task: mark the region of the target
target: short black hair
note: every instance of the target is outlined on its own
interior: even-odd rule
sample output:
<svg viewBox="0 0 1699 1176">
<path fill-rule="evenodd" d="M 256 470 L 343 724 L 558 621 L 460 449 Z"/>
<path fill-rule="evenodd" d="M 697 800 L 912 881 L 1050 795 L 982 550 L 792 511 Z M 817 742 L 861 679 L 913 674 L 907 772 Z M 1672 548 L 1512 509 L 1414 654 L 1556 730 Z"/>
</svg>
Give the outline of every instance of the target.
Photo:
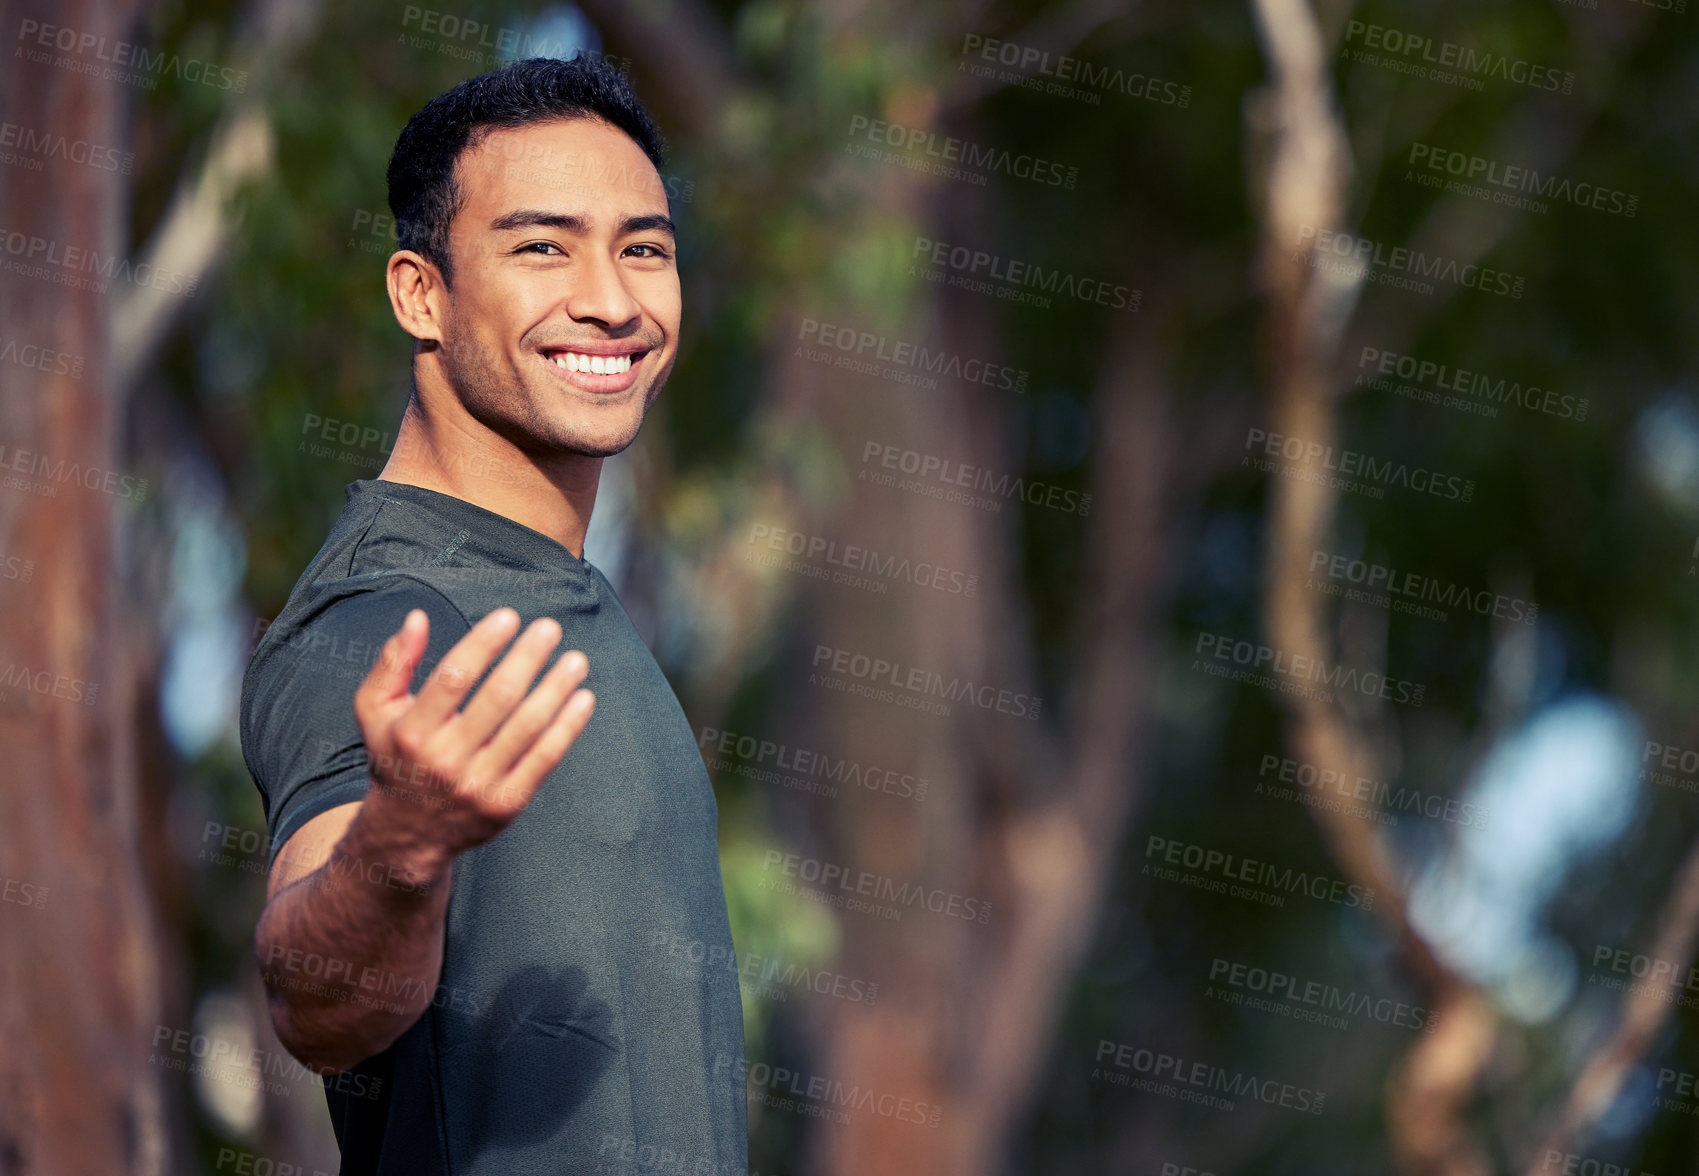
<svg viewBox="0 0 1699 1176">
<path fill-rule="evenodd" d="M 599 119 L 629 134 L 659 171 L 664 163 L 664 140 L 625 77 L 606 62 L 581 53 L 572 59 L 536 58 L 515 61 L 500 69 L 468 79 L 434 99 L 412 116 L 398 137 L 387 170 L 388 201 L 396 223 L 399 248 L 413 250 L 437 264 L 446 282 L 451 280 L 449 227 L 464 198 L 455 178 L 458 156 L 494 128 L 511 128 L 566 119 Z"/>
</svg>

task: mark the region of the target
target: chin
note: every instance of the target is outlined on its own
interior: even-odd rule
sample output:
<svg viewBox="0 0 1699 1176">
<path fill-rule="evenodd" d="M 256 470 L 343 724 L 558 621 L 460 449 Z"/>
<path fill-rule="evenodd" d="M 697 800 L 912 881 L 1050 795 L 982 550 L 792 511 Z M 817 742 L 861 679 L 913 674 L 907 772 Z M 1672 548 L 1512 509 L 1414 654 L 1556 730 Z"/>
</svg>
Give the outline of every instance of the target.
<svg viewBox="0 0 1699 1176">
<path fill-rule="evenodd" d="M 635 441 L 638 430 L 634 429 L 613 432 L 591 431 L 565 433 L 557 439 L 555 447 L 565 452 L 598 457 L 611 457 L 623 451 Z"/>
</svg>

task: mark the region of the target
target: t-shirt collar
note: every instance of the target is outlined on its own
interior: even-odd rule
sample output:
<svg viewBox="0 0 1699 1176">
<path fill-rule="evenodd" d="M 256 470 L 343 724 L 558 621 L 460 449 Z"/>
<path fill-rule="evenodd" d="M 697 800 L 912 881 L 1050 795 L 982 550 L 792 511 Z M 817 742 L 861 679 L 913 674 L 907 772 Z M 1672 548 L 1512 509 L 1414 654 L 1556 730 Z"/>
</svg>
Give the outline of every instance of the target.
<svg viewBox="0 0 1699 1176">
<path fill-rule="evenodd" d="M 508 517 L 449 494 L 411 484 L 378 479 L 367 479 L 350 482 L 345 489 L 346 500 L 352 502 L 357 496 L 374 495 L 391 502 L 402 502 L 435 518 L 443 525 L 441 547 L 430 557 L 429 564 L 443 567 L 492 565 L 516 572 L 561 579 L 565 597 L 558 603 L 584 612 L 596 608 L 598 596 L 592 565 L 553 538 Z"/>
</svg>

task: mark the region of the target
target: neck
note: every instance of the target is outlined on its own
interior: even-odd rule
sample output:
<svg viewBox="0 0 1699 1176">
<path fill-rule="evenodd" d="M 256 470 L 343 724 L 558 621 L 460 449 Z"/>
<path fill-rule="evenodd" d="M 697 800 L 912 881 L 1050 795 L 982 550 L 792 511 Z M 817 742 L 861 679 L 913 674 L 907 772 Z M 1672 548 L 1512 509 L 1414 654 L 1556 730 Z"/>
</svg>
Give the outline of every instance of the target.
<svg viewBox="0 0 1699 1176">
<path fill-rule="evenodd" d="M 389 459 L 378 476 L 382 480 L 414 485 L 450 495 L 506 517 L 557 540 L 576 556 L 582 558 L 584 538 L 596 497 L 602 457 L 565 453 L 545 465 L 472 417 L 451 391 L 444 396 L 421 396 L 417 386 L 409 400 Z"/>
</svg>

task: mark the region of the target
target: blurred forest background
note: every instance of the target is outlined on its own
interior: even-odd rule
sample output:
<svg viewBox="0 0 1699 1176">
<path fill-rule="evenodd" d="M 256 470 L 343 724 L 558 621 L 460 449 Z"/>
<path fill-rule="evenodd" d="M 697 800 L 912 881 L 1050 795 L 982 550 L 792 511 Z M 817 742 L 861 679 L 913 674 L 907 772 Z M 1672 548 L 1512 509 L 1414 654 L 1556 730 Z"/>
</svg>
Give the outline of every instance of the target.
<svg viewBox="0 0 1699 1176">
<path fill-rule="evenodd" d="M 335 1171 L 323 1095 L 281 1063 L 249 945 L 263 896 L 264 822 L 233 725 L 245 659 L 341 508 L 345 484 L 382 468 L 407 390 L 409 348 L 384 299 L 385 163 L 404 120 L 430 97 L 513 56 L 601 52 L 626 69 L 665 132 L 687 310 L 679 366 L 637 444 L 607 466 L 587 555 L 609 574 L 700 732 L 718 793 L 727 895 L 746 982 L 752 1173 L 1574 1174 L 1699 1172 L 1699 972 L 1699 385 L 1699 15 L 1680 0 L 1558 2 L 662 0 L 416 5 L 285 0 L 5 0 L 0 152 L 0 734 L 9 768 L 0 813 L 0 1174 Z M 992 705 L 853 695 L 859 657 L 992 687 Z M 803 886 L 831 867 L 944 898 L 881 914 L 835 907 Z M 910 567 L 832 582 L 853 544 Z M 951 137 L 980 159 L 937 174 Z M 930 373 L 900 343 L 946 358 Z"/>
</svg>

